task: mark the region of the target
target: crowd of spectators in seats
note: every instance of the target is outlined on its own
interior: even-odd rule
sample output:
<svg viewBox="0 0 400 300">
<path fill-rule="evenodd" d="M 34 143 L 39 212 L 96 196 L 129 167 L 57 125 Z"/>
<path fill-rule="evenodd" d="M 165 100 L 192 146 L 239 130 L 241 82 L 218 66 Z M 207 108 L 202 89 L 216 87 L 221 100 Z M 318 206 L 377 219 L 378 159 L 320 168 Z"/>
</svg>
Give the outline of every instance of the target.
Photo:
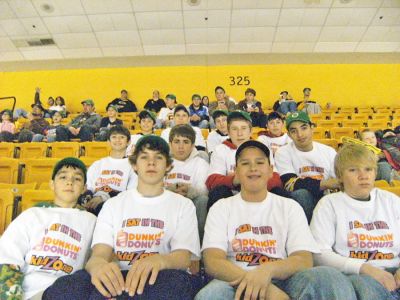
<svg viewBox="0 0 400 300">
<path fill-rule="evenodd" d="M 97 113 L 93 99 L 82 100 L 82 112 L 63 123 L 66 112 L 64 99 L 58 96 L 55 101 L 50 97 L 45 109 L 40 100 L 40 89 L 36 89 L 31 113 L 16 109 L 18 118 L 28 118 L 17 133 L 12 111 L 4 110 L 1 115 L 0 134 L 1 141 L 38 142 L 68 141 L 74 139 L 106 142 L 111 148 L 110 154 L 93 162 L 88 169 L 78 158 L 64 158 L 55 165 L 50 182 L 50 189 L 54 191 L 54 201 L 26 210 L 12 222 L 0 239 L 0 299 L 22 298 L 41 299 L 88 299 L 115 298 L 119 295 L 140 295 L 148 299 L 257 299 L 400 299 L 400 273 L 399 268 L 400 240 L 400 200 L 398 196 L 375 187 L 375 180 L 385 180 L 388 185 L 399 179 L 400 159 L 400 127 L 376 133 L 368 129 L 361 131 L 359 141 L 343 144 L 337 154 L 336 149 L 314 140 L 313 114 L 321 112 L 321 107 L 310 98 L 311 88 L 303 88 L 304 100 L 296 102 L 287 91 L 282 91 L 272 111 L 265 112 L 254 88 L 245 89 L 245 98 L 238 103 L 226 94 L 224 88 L 216 86 L 215 100 L 210 103 L 208 97 L 193 93 L 190 106 L 181 105 L 174 94 L 167 94 L 164 101 L 156 89 L 140 113 L 124 89 L 120 97 L 107 104 L 105 117 Z M 65 267 L 61 270 L 43 268 L 37 257 L 53 257 L 56 252 Z M 138 112 L 135 130 L 125 127 L 118 114 Z M 51 125 L 44 117 L 51 117 Z"/>
</svg>

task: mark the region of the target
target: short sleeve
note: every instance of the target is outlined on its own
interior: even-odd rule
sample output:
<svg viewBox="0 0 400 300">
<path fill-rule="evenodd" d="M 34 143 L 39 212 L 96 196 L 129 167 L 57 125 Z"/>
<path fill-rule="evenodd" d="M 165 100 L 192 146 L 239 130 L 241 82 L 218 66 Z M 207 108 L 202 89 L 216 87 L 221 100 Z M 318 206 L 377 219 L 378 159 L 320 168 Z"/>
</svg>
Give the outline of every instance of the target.
<svg viewBox="0 0 400 300">
<path fill-rule="evenodd" d="M 214 204 L 210 209 L 207 218 L 205 228 L 205 232 L 203 240 L 202 250 L 210 248 L 216 248 L 228 252 L 229 244 L 227 228 L 228 224 L 228 217 L 229 211 L 226 205 L 226 201 L 223 199 Z"/>
<path fill-rule="evenodd" d="M 114 249 L 114 238 L 113 223 L 114 219 L 113 212 L 114 211 L 111 205 L 114 201 L 106 201 L 98 216 L 93 235 L 92 244 L 92 248 L 97 244 L 104 244 L 108 245 Z M 122 199 L 119 200 L 122 201 Z"/>
<path fill-rule="evenodd" d="M 294 168 L 291 160 L 291 156 L 289 152 L 290 149 L 288 144 L 287 146 L 280 147 L 275 154 L 275 165 L 276 169 L 280 176 L 287 174 L 297 174 L 296 170 Z"/>
</svg>

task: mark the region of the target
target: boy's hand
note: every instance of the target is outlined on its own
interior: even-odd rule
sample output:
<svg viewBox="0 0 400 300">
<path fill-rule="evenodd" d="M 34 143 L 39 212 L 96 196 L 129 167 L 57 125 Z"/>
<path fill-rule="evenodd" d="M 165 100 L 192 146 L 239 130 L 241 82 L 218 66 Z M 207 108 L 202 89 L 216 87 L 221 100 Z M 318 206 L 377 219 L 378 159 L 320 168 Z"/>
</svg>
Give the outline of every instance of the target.
<svg viewBox="0 0 400 300">
<path fill-rule="evenodd" d="M 387 290 L 392 291 L 396 289 L 396 284 L 395 277 L 390 273 L 384 270 L 375 267 L 366 263 L 364 263 L 361 268 L 360 270 L 360 274 L 365 274 L 370 276 L 383 285 Z"/>
<path fill-rule="evenodd" d="M 103 199 L 99 196 L 95 196 L 97 197 L 94 197 L 84 205 L 83 206 L 87 209 L 92 209 L 92 210 L 96 209 L 97 206 L 103 202 Z"/>
<path fill-rule="evenodd" d="M 125 291 L 128 292 L 130 297 L 132 297 L 136 294 L 142 294 L 147 280 L 150 275 L 149 284 L 152 285 L 155 283 L 159 272 L 164 269 L 164 262 L 161 255 L 156 254 L 136 261 L 132 266 L 127 275 L 125 282 Z"/>
<path fill-rule="evenodd" d="M 186 197 L 187 194 L 189 189 L 189 184 L 183 183 L 178 183 L 175 191 L 176 193 L 181 194 L 181 195 Z"/>
<path fill-rule="evenodd" d="M 238 285 L 235 296 L 235 300 L 240 300 L 243 293 L 244 293 L 243 300 L 258 299 L 266 299 L 267 291 L 270 285 L 271 281 L 271 276 L 265 269 L 257 268 L 252 270 L 245 273 L 243 277 L 230 283 L 230 285 L 234 286 Z"/>
<path fill-rule="evenodd" d="M 107 298 L 116 297 L 117 295 L 121 295 L 124 288 L 124 282 L 123 277 L 118 264 L 114 262 L 106 263 L 100 265 L 95 269 L 91 273 L 91 282 L 103 296 Z"/>
</svg>

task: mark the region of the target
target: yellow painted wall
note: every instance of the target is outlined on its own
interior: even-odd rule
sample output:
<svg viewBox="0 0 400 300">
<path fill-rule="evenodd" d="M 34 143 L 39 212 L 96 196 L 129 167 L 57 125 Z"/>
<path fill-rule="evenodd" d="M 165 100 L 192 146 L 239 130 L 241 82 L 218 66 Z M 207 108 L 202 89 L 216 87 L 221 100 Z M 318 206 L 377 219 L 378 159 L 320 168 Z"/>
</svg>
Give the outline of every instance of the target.
<svg viewBox="0 0 400 300">
<path fill-rule="evenodd" d="M 229 95 L 238 100 L 242 99 L 246 86 L 230 86 L 230 76 L 249 76 L 251 83 L 248 87 L 254 88 L 257 92 L 257 99 L 261 100 L 265 106 L 271 106 L 281 90 L 288 90 L 296 100 L 302 96 L 302 89 L 307 86 L 312 88 L 312 98 L 323 104 L 330 102 L 337 106 L 346 105 L 368 105 L 372 106 L 377 104 L 400 105 L 400 64 L 294 64 L 290 65 L 245 65 L 223 66 L 188 66 L 121 68 L 15 72 L 0 72 L 0 96 L 17 96 L 17 107 L 28 108 L 33 98 L 35 86 L 40 86 L 42 90 L 42 99 L 46 100 L 48 96 L 62 95 L 66 100 L 67 106 L 70 111 L 77 111 L 81 109 L 80 101 L 89 98 L 95 99 L 97 110 L 103 111 L 108 102 L 118 96 L 121 89 L 128 89 L 130 98 L 141 108 L 147 99 L 151 97 L 152 89 L 159 89 L 163 97 L 168 93 L 176 94 L 179 102 L 189 105 L 191 94 L 196 93 L 213 97 L 215 85 L 220 85 L 224 87 Z M 4 104 L 0 102 L 0 110 Z"/>
</svg>

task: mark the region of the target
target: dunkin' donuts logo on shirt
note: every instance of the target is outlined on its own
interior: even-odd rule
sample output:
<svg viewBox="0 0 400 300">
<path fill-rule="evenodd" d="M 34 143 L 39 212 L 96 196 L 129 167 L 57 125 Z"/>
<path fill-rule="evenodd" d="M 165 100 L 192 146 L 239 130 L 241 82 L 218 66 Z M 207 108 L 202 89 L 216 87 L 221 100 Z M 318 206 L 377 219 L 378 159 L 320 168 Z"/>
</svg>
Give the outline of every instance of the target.
<svg viewBox="0 0 400 300">
<path fill-rule="evenodd" d="M 273 254 L 273 255 L 277 253 L 277 241 L 274 239 L 263 239 L 260 235 L 273 235 L 273 230 L 271 226 L 262 226 L 256 227 L 249 224 L 243 224 L 238 227 L 235 231 L 235 238 L 231 242 L 232 250 L 236 253 L 235 257 L 236 261 L 241 262 L 246 262 L 248 266 L 255 266 L 271 261 L 275 261 L 278 259 L 273 257 L 268 256 L 268 254 Z M 250 232 L 257 236 L 253 237 L 239 238 L 239 235 Z"/>
<path fill-rule="evenodd" d="M 392 233 L 378 234 L 374 234 L 371 232 L 375 230 L 386 229 L 390 229 L 387 223 L 383 221 L 379 221 L 363 223 L 356 220 L 349 222 L 349 228 L 350 230 L 347 235 L 347 246 L 358 250 L 351 250 L 348 257 L 354 258 L 371 260 L 388 259 L 393 259 L 394 257 L 393 253 L 387 253 L 381 252 L 375 249 L 384 248 L 389 248 L 393 247 L 394 243 L 394 238 Z M 363 229 L 369 231 L 368 233 L 358 233 L 356 229 Z"/>
</svg>

